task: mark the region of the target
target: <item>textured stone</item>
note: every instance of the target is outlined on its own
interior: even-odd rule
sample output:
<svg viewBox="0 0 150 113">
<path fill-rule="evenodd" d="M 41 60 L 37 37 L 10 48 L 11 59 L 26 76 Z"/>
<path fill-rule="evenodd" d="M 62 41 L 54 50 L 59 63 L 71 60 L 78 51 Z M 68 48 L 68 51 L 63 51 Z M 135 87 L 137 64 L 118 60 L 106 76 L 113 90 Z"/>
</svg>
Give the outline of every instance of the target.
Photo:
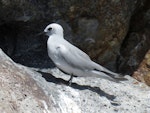
<svg viewBox="0 0 150 113">
<path fill-rule="evenodd" d="M 118 70 L 123 73 L 127 73 L 131 74 L 137 69 L 139 65 L 142 61 L 143 60 L 146 53 L 149 49 L 150 41 L 149 35 L 150 36 L 149 30 L 150 30 L 148 27 L 146 30 L 146 28 L 141 31 L 143 32 L 134 32 L 130 33 L 130 35 L 126 40 L 124 44 L 122 46 L 125 48 L 121 48 L 121 53 L 118 63 Z"/>
<path fill-rule="evenodd" d="M 133 79 L 132 77 L 126 76 L 129 80 L 121 83 L 116 83 L 105 80 L 98 78 L 89 77 L 85 78 L 79 77 L 73 78 L 73 82 L 71 87 L 66 84 L 69 77 L 68 75 L 64 74 L 55 68 L 49 69 L 41 69 L 29 68 L 15 63 L 9 58 L 0 50 L 0 81 L 1 79 L 0 86 L 0 112 L 3 113 L 127 113 L 125 112 L 132 113 L 150 113 L 150 88 L 143 84 Z"/>
<path fill-rule="evenodd" d="M 150 50 L 146 53 L 145 57 L 138 68 L 137 71 L 134 72 L 133 77 L 142 82 L 144 82 L 148 85 L 150 86 Z"/>
<path fill-rule="evenodd" d="M 41 87 L 39 85 L 31 76 L 31 74 L 35 74 L 35 75 L 37 74 L 33 72 L 29 70 L 29 69 L 18 64 L 16 64 L 10 59 L 0 50 L 0 90 L 0 112 L 3 113 L 47 113 L 56 113 L 56 109 L 58 109 L 54 107 L 54 104 L 52 98 L 48 97 Z"/>
<path fill-rule="evenodd" d="M 143 5 L 139 3 L 137 3 L 137 7 L 134 13 L 131 18 L 130 23 L 130 27 L 128 32 L 122 44 L 120 51 L 120 55 L 117 62 L 118 62 L 118 71 L 122 72 L 123 73 L 133 74 L 133 73 L 138 67 L 142 60 L 143 60 L 146 53 L 150 48 L 150 31 L 149 33 L 150 29 L 150 2 L 149 0 L 145 0 L 144 2 L 143 0 Z"/>
</svg>

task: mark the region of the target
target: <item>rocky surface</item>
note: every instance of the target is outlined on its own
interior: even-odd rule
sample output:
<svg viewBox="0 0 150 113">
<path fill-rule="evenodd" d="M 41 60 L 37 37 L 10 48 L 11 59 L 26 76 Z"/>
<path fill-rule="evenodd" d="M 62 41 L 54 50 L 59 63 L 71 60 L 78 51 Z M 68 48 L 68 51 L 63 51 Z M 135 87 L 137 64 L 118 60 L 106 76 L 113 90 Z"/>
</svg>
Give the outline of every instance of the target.
<svg viewBox="0 0 150 113">
<path fill-rule="evenodd" d="M 150 113 L 150 89 L 145 85 L 128 76 L 125 77 L 130 80 L 120 83 L 116 83 L 105 80 L 98 78 L 86 78 L 78 77 L 73 79 L 72 87 L 66 85 L 69 78 L 69 76 L 64 74 L 55 68 L 49 69 L 41 69 L 29 68 L 15 63 L 0 50 L 0 80 L 1 78 L 0 87 L 0 112 L 3 113 L 11 113 L 9 112 L 18 113 L 76 113 L 127 113 L 125 112 L 132 113 Z"/>
<path fill-rule="evenodd" d="M 46 93 L 44 91 L 44 87 L 40 87 L 40 82 L 36 82 L 36 77 L 39 81 L 40 79 L 38 73 L 32 71 L 26 67 L 23 66 L 15 63 L 0 50 L 0 90 L 0 112 L 3 113 L 58 113 L 57 108 L 53 106 L 55 105 L 52 99 L 53 98 L 48 97 Z"/>
<path fill-rule="evenodd" d="M 150 48 L 150 31 L 150 1 L 146 0 L 148 1 L 145 1 L 145 5 L 142 6 L 137 9 L 132 16 L 129 30 L 125 39 L 123 42 L 123 43 L 120 50 L 120 55 L 118 59 L 118 70 L 123 73 L 125 73 L 132 74 L 139 66 L 139 65 L 144 59 L 145 54 L 147 53 Z"/>
<path fill-rule="evenodd" d="M 146 54 L 143 61 L 141 63 L 137 70 L 137 71 L 134 72 L 133 77 L 140 81 L 145 83 L 150 86 L 150 49 Z"/>
</svg>

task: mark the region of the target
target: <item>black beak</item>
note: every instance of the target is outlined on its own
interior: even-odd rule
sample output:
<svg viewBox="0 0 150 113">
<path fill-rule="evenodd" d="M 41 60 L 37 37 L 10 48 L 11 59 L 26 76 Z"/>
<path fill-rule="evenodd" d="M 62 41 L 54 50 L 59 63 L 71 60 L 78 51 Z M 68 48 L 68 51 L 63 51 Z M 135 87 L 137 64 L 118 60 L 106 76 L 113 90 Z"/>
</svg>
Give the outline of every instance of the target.
<svg viewBox="0 0 150 113">
<path fill-rule="evenodd" d="M 45 34 L 44 30 L 43 32 L 41 32 L 35 35 L 35 37 L 37 37 Z"/>
</svg>

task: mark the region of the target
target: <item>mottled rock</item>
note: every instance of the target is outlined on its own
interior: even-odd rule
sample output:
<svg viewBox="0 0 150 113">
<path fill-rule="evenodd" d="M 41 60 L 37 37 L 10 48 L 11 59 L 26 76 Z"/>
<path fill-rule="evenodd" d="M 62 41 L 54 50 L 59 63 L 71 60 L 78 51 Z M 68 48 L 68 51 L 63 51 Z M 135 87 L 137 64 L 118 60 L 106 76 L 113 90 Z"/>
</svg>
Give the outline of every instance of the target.
<svg viewBox="0 0 150 113">
<path fill-rule="evenodd" d="M 0 90 L 0 112 L 3 113 L 56 113 L 57 109 L 57 108 L 54 107 L 54 103 L 52 99 L 46 94 L 36 81 L 32 78 L 31 74 L 35 76 L 36 76 L 37 73 L 34 72 L 27 68 L 15 63 L 9 58 L 0 50 Z"/>
<path fill-rule="evenodd" d="M 130 80 L 120 83 L 116 83 L 105 80 L 99 78 L 95 78 L 91 77 L 83 78 L 81 77 L 73 78 L 73 82 L 71 87 L 66 84 L 69 77 L 68 75 L 64 74 L 55 68 L 49 69 L 39 69 L 29 68 L 15 63 L 9 58 L 0 50 L 0 80 L 1 78 L 0 87 L 0 113 L 7 113 L 127 113 L 125 112 L 132 113 L 150 113 L 150 88 L 128 76 L 125 77 Z"/>
<path fill-rule="evenodd" d="M 121 54 L 118 59 L 120 59 L 116 62 L 118 62 L 118 70 L 123 73 L 127 73 L 131 74 L 137 69 L 139 65 L 142 61 L 146 53 L 149 49 L 150 41 L 150 37 L 149 39 L 150 34 L 149 31 L 150 29 L 144 29 L 140 32 L 134 32 L 130 33 L 129 38 L 128 36 L 122 45 L 121 51 L 120 52 Z"/>
<path fill-rule="evenodd" d="M 141 63 L 137 70 L 137 71 L 134 72 L 133 77 L 140 81 L 145 83 L 150 86 L 150 49 L 146 54 L 144 59 Z"/>
<path fill-rule="evenodd" d="M 150 29 L 150 2 L 149 0 L 145 0 L 144 2 L 143 0 L 143 5 L 139 3 L 137 3 L 137 9 L 132 16 L 130 21 L 130 25 L 129 30 L 121 46 L 120 53 L 120 55 L 117 62 L 118 62 L 118 71 L 122 72 L 123 73 L 133 74 L 133 73 L 139 66 L 139 65 L 142 61 L 143 60 L 146 53 L 150 48 L 150 31 L 149 33 Z"/>
</svg>

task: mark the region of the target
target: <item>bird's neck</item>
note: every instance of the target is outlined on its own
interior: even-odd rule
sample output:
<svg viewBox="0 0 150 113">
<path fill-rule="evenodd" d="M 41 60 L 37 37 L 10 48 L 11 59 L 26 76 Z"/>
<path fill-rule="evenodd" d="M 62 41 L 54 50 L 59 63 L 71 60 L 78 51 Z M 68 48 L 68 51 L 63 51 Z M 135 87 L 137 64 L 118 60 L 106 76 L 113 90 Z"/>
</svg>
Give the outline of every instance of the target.
<svg viewBox="0 0 150 113">
<path fill-rule="evenodd" d="M 58 39 L 62 38 L 63 40 L 64 36 L 63 38 L 63 34 L 53 34 L 48 37 L 50 38 L 57 39 L 58 37 Z"/>
<path fill-rule="evenodd" d="M 53 31 L 53 34 L 58 35 L 63 37 L 64 33 L 63 34 L 63 30 L 57 30 Z"/>
</svg>

